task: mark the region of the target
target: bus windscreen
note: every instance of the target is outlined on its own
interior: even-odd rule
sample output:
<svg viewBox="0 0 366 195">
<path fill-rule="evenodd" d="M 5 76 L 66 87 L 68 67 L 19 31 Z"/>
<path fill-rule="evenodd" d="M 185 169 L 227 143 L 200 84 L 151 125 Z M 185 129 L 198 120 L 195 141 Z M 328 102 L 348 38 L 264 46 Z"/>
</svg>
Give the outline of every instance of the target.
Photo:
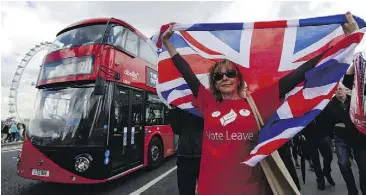
<svg viewBox="0 0 366 195">
<path fill-rule="evenodd" d="M 107 130 L 103 126 L 102 122 L 97 120 L 104 114 L 100 111 L 102 104 L 102 97 L 93 95 L 94 88 L 91 86 L 77 87 L 79 88 L 72 87 L 52 89 L 40 89 L 37 95 L 34 113 L 29 126 L 29 137 L 35 145 L 44 146 L 102 146 L 106 144 Z"/>
<path fill-rule="evenodd" d="M 84 45 L 96 43 L 100 43 L 102 42 L 102 38 L 106 25 L 107 24 L 95 24 L 97 25 L 92 25 L 88 26 L 78 27 L 60 34 L 52 44 L 48 53 L 62 49 L 67 48 Z"/>
</svg>

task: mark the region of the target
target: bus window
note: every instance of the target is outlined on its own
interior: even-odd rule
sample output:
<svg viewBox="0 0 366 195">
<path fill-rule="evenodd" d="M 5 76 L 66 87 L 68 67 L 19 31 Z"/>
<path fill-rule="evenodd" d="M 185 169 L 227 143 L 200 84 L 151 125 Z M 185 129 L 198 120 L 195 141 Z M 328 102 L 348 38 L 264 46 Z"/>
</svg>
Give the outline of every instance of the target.
<svg viewBox="0 0 366 195">
<path fill-rule="evenodd" d="M 116 25 L 117 26 L 113 26 L 110 31 L 109 34 L 107 41 L 109 45 L 110 44 L 113 45 L 120 49 L 124 50 L 125 46 L 126 39 L 127 35 L 127 28 L 126 28 L 122 26 Z"/>
<path fill-rule="evenodd" d="M 102 36 L 105 28 L 105 24 L 98 24 L 96 25 L 92 25 L 80 27 L 67 31 L 59 35 L 54 42 L 50 47 L 48 53 L 50 53 L 54 51 L 62 49 L 67 48 L 84 45 L 95 43 L 101 43 L 102 41 Z"/>
<path fill-rule="evenodd" d="M 155 53 L 148 43 L 144 40 L 140 39 L 139 53 L 139 57 L 146 61 L 152 65 L 156 65 L 157 63 L 157 55 L 156 57 Z"/>
<path fill-rule="evenodd" d="M 146 125 L 150 126 L 151 125 L 160 125 L 164 124 L 163 115 L 164 117 L 164 105 L 159 99 L 157 95 L 152 94 L 148 94 L 146 108 L 145 121 Z"/>
<path fill-rule="evenodd" d="M 136 56 L 137 56 L 138 52 L 138 40 L 139 42 L 137 35 L 131 31 L 130 30 L 126 30 L 128 31 L 126 43 L 125 48 L 125 50 Z"/>
<path fill-rule="evenodd" d="M 142 125 L 143 121 L 142 117 L 143 111 L 143 91 L 133 90 L 132 97 L 133 95 L 132 102 L 132 125 Z"/>
<path fill-rule="evenodd" d="M 127 126 L 128 122 L 129 111 L 128 110 L 129 107 L 128 102 L 129 98 L 128 89 L 126 89 L 120 86 L 121 85 L 116 85 L 115 92 L 113 102 L 113 110 L 114 112 L 112 116 L 115 116 L 113 117 L 115 124 L 116 122 L 116 128 L 114 131 L 115 134 L 122 134 L 123 130 L 123 127 Z"/>
<path fill-rule="evenodd" d="M 69 109 L 70 98 L 71 98 L 69 94 L 62 94 L 57 97 L 52 96 L 46 97 L 43 110 L 43 118 L 50 119 L 52 115 L 63 116 L 64 116 L 68 113 Z"/>
<path fill-rule="evenodd" d="M 163 120 L 163 124 L 168 125 L 169 124 L 167 118 L 168 114 L 170 109 L 168 107 L 168 105 L 167 107 L 164 103 L 163 106 L 164 111 L 163 114 L 164 112 Z"/>
</svg>

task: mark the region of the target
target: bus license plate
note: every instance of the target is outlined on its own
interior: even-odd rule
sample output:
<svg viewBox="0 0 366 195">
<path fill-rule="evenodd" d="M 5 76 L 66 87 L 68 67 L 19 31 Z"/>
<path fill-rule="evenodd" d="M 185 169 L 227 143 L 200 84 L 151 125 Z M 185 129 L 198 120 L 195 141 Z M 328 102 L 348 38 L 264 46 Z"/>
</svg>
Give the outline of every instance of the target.
<svg viewBox="0 0 366 195">
<path fill-rule="evenodd" d="M 45 177 L 49 177 L 49 173 L 51 173 L 47 170 L 33 169 L 32 170 L 32 175 Z"/>
</svg>

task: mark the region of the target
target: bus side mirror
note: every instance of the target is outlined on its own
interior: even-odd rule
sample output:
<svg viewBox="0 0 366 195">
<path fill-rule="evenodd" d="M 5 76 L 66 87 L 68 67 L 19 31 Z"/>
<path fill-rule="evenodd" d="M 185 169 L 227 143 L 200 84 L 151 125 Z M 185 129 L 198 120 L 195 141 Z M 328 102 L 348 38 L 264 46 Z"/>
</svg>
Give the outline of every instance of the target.
<svg viewBox="0 0 366 195">
<path fill-rule="evenodd" d="M 105 88 L 106 82 L 105 78 L 98 76 L 96 80 L 96 81 L 94 89 L 94 95 L 104 95 L 105 91 Z"/>
</svg>

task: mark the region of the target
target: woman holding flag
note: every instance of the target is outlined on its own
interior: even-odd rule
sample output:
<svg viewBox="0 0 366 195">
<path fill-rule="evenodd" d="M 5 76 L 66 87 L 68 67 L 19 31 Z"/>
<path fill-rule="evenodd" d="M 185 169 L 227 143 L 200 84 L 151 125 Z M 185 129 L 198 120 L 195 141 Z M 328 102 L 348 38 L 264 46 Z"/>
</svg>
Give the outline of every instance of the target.
<svg viewBox="0 0 366 195">
<path fill-rule="evenodd" d="M 189 65 L 177 51 L 169 39 L 173 33 L 171 24 L 162 36 L 162 41 L 170 55 L 175 66 L 181 74 L 192 92 L 194 97 L 193 104 L 199 111 L 204 119 L 204 131 L 200 175 L 198 185 L 198 191 L 200 195 L 220 195 L 224 194 L 237 195 L 247 194 L 254 195 L 263 195 L 272 194 L 260 164 L 253 167 L 240 163 L 248 156 L 255 145 L 258 133 L 260 127 L 259 122 L 262 116 L 265 123 L 280 105 L 286 94 L 290 91 L 305 79 L 305 72 L 313 68 L 321 59 L 325 52 L 317 56 L 306 62 L 294 71 L 284 77 L 276 84 L 257 91 L 251 94 L 246 93 L 245 88 L 245 81 L 237 65 L 228 60 L 217 61 L 210 69 L 209 76 L 210 90 L 205 89 L 200 82 L 191 69 Z M 351 33 L 358 29 L 357 24 L 350 13 L 346 13 L 347 22 L 344 26 L 344 31 L 346 35 Z"/>
</svg>

